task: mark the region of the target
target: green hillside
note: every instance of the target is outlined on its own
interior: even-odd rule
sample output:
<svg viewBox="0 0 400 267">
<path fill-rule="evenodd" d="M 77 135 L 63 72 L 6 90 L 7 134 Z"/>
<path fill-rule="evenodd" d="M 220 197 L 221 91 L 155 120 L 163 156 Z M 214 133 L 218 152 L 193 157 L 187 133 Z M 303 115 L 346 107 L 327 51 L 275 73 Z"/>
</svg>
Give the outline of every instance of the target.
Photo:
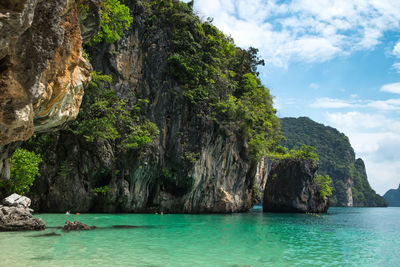
<svg viewBox="0 0 400 267">
<path fill-rule="evenodd" d="M 282 131 L 285 137 L 282 145 L 290 149 L 298 148 L 303 144 L 314 146 L 320 159 L 319 166 L 319 173 L 324 174 L 328 174 L 332 177 L 334 190 L 331 199 L 331 204 L 335 206 L 347 206 L 351 199 L 351 194 L 348 193 L 348 188 L 351 187 L 353 202 L 353 206 L 386 206 L 387 202 L 371 188 L 368 181 L 364 163 L 361 159 L 356 159 L 354 151 L 350 144 L 348 137 L 334 128 L 317 123 L 306 117 L 301 117 L 297 118 L 281 118 Z"/>
<path fill-rule="evenodd" d="M 399 187 L 396 189 L 391 189 L 386 192 L 383 197 L 388 202 L 389 206 L 398 207 L 400 207 L 400 184 Z"/>
</svg>

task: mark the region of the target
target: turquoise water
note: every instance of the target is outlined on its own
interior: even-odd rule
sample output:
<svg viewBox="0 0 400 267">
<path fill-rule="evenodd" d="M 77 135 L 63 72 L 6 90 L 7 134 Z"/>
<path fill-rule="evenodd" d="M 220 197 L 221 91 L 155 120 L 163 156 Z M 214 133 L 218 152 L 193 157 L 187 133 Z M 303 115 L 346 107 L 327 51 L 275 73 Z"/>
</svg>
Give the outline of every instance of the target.
<svg viewBox="0 0 400 267">
<path fill-rule="evenodd" d="M 45 220 L 50 229 L 40 232 L 28 232 L 0 233 L 0 266 L 297 266 L 400 266 L 400 208 L 331 208 L 326 215 L 317 216 L 301 214 L 280 214 L 262 213 L 260 209 L 244 214 L 218 215 L 200 215 L 98 214 L 66 215 L 62 214 L 41 214 L 36 216 Z M 92 231 L 71 232 L 67 233 L 54 227 L 61 226 L 68 220 L 77 219 L 87 224 L 102 227 Z M 136 225 L 140 228 L 112 228 L 111 225 Z M 54 232 L 60 235 L 50 236 L 37 236 Z"/>
</svg>

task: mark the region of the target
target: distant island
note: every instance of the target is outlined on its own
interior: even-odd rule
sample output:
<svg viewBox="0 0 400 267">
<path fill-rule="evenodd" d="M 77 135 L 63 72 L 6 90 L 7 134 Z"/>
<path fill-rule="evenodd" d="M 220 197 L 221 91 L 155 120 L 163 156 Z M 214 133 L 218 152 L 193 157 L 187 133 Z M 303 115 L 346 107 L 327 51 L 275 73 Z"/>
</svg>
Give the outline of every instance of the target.
<svg viewBox="0 0 400 267">
<path fill-rule="evenodd" d="M 282 145 L 290 149 L 299 147 L 303 144 L 316 147 L 315 148 L 320 160 L 319 171 L 323 176 L 327 174 L 331 176 L 333 183 L 333 194 L 330 200 L 332 206 L 355 206 L 366 207 L 387 206 L 386 200 L 376 193 L 371 187 L 368 180 L 364 163 L 362 159 L 356 159 L 354 151 L 349 141 L 348 137 L 334 128 L 318 123 L 306 117 L 300 117 L 298 118 L 282 118 L 281 123 L 282 131 L 286 139 L 284 141 Z"/>
<path fill-rule="evenodd" d="M 388 202 L 389 206 L 394 207 L 400 207 L 400 184 L 399 187 L 396 189 L 391 189 L 386 192 L 383 196 L 386 201 Z"/>
</svg>

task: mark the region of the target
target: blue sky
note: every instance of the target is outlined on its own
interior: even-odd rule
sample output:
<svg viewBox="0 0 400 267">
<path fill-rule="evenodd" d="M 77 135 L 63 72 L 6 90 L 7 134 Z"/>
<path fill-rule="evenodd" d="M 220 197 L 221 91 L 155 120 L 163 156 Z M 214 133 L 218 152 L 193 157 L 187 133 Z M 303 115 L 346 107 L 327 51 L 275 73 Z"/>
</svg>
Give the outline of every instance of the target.
<svg viewBox="0 0 400 267">
<path fill-rule="evenodd" d="M 275 0 L 195 0 L 195 10 L 202 19 L 209 17 L 214 18 L 214 24 L 235 40 L 236 44 L 244 48 L 251 46 L 259 48 L 261 57 L 265 59 L 267 65 L 260 69 L 261 79 L 275 97 L 275 106 L 280 117 L 289 116 L 295 117 L 307 116 L 318 122 L 335 127 L 348 136 L 357 156 L 364 159 L 370 183 L 377 192 L 382 194 L 391 188 L 397 188 L 400 181 L 400 0 L 293 0 L 289 1 Z"/>
</svg>

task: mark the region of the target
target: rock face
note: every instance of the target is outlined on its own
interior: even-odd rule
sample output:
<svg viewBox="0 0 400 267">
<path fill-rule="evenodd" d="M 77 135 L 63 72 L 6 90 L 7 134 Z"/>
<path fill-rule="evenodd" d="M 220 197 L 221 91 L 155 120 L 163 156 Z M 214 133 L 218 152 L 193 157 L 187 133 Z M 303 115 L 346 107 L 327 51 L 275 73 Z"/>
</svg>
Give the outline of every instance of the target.
<svg viewBox="0 0 400 267">
<path fill-rule="evenodd" d="M 85 224 L 78 221 L 76 221 L 72 222 L 67 220 L 63 228 L 64 231 L 74 231 L 79 230 L 77 231 L 84 230 L 90 230 L 95 228 L 93 227 L 91 227 Z"/>
<path fill-rule="evenodd" d="M 29 207 L 32 201 L 28 198 L 17 194 L 13 194 L 3 200 L 3 205 L 0 205 L 0 231 L 9 231 L 32 230 L 44 230 L 46 226 L 45 225 L 44 221 L 38 218 L 33 218 L 31 212 L 32 211 Z"/>
<path fill-rule="evenodd" d="M 25 140 L 33 134 L 34 130 L 40 132 L 62 127 L 67 121 L 72 120 L 77 116 L 83 93 L 83 86 L 89 82 L 91 66 L 82 56 L 82 42 L 77 1 L 57 0 L 3 0 L 0 5 L 0 153 L 2 158 L 8 158 L 11 152 L 3 146 L 16 141 Z M 1 179 L 8 178 L 7 164 L 0 164 Z"/>
<path fill-rule="evenodd" d="M 184 99 L 183 91 L 168 74 L 168 49 L 172 44 L 171 28 L 164 23 L 160 23 L 150 31 L 148 23 L 154 15 L 139 1 L 127 1 L 135 21 L 133 28 L 114 44 L 102 44 L 92 48 L 90 52 L 94 69 L 105 74 L 112 74 L 114 87 L 118 95 L 132 96 L 130 101 L 134 102 L 136 96 L 150 101 L 145 111 L 148 118 L 157 125 L 160 131 L 160 137 L 151 148 L 139 157 L 133 153 L 119 153 L 115 143 L 99 139 L 93 143 L 88 142 L 82 137 L 63 131 L 54 137 L 54 141 L 45 154 L 40 175 L 30 192 L 36 210 L 50 212 L 64 212 L 68 210 L 82 212 L 161 212 L 188 213 L 222 213 L 246 211 L 254 205 L 253 196 L 257 163 L 249 158 L 248 146 L 239 134 L 235 134 L 219 126 L 213 121 L 199 115 L 193 105 Z M 100 194 L 94 193 L 93 188 L 108 186 L 107 192 Z"/>
<path fill-rule="evenodd" d="M 273 163 L 266 185 L 264 192 L 263 211 L 268 212 L 310 212 L 315 213 L 326 212 L 329 207 L 329 200 L 323 198 L 320 194 L 318 186 L 314 180 L 315 175 L 318 168 L 316 164 L 309 160 L 302 160 L 287 159 Z"/>
<path fill-rule="evenodd" d="M 387 202 L 388 202 L 389 206 L 394 207 L 400 207 L 400 184 L 399 187 L 396 189 L 391 189 L 386 192 L 383 196 Z"/>
</svg>

